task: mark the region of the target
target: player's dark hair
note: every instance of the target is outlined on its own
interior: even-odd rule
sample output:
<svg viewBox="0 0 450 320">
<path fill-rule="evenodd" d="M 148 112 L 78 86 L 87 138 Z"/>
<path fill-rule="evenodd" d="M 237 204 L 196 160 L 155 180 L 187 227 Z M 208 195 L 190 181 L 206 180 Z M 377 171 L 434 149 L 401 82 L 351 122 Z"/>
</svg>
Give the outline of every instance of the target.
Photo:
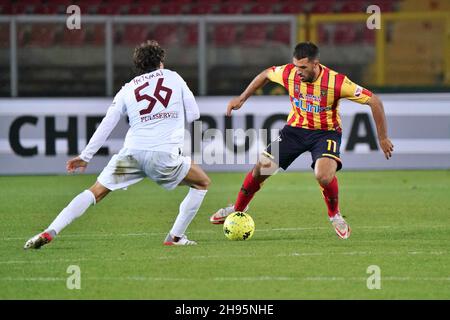
<svg viewBox="0 0 450 320">
<path fill-rule="evenodd" d="M 308 60 L 314 60 L 319 58 L 319 49 L 314 43 L 308 42 L 303 42 L 296 45 L 293 56 L 298 60 L 305 58 L 308 58 Z"/>
<path fill-rule="evenodd" d="M 135 48 L 133 56 L 133 61 L 137 72 L 140 74 L 151 72 L 158 69 L 160 66 L 160 62 L 164 63 L 165 55 L 165 50 L 161 48 L 158 42 L 154 40 L 148 40 Z"/>
</svg>

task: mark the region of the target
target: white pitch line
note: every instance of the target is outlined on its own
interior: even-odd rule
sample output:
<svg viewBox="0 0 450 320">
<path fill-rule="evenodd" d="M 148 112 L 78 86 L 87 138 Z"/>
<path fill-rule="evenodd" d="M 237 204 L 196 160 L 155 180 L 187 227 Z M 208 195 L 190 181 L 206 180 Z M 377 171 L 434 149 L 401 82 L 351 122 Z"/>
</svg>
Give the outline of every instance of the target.
<svg viewBox="0 0 450 320">
<path fill-rule="evenodd" d="M 135 237 L 156 236 L 167 235 L 167 232 L 144 232 L 140 233 L 81 233 L 77 234 L 61 235 L 57 238 L 72 238 L 95 237 Z M 257 233 L 261 232 L 284 231 L 294 231 L 315 230 L 319 230 L 330 229 L 330 227 L 294 227 L 292 228 L 283 228 L 261 229 L 256 229 L 255 232 Z M 354 226 L 353 229 L 381 229 L 400 228 L 403 226 Z M 30 235 L 22 237 L 10 237 L 0 238 L 0 241 L 9 241 L 22 240 L 26 241 L 30 236 Z M 195 230 L 190 232 L 193 234 L 202 233 L 217 233 L 217 230 Z"/>
<path fill-rule="evenodd" d="M 82 279 L 85 281 L 129 281 L 143 282 L 164 281 L 187 282 L 210 281 L 224 282 L 227 281 L 245 281 L 249 282 L 270 281 L 310 281 L 314 282 L 355 281 L 360 281 L 364 282 L 368 279 L 364 277 L 345 277 L 333 276 L 301 277 L 271 276 L 247 277 L 226 277 L 204 278 L 175 278 L 155 277 L 133 276 L 127 277 L 86 277 Z M 46 282 L 67 281 L 67 278 L 53 277 L 20 277 L 16 278 L 12 277 L 2 277 L 0 281 L 9 282 Z M 419 277 L 397 276 L 391 276 L 389 277 L 382 277 L 381 281 L 432 281 L 441 282 L 450 281 L 450 277 Z"/>
<path fill-rule="evenodd" d="M 260 230 L 256 229 L 256 231 L 293 231 L 312 230 L 317 230 L 330 229 L 330 227 L 298 227 L 294 228 L 280 228 L 268 229 L 264 229 Z M 352 228 L 363 229 L 385 229 L 396 228 L 392 226 L 357 226 Z"/>
<path fill-rule="evenodd" d="M 4 278 L 0 278 L 0 281 L 27 281 L 46 282 L 64 281 L 68 280 L 66 278 L 48 277 L 34 277 L 20 278 L 6 277 Z"/>
<path fill-rule="evenodd" d="M 62 235 L 58 236 L 58 238 L 79 238 L 88 237 L 86 238 L 95 237 L 101 238 L 104 237 L 133 237 L 154 236 L 167 235 L 167 231 L 166 233 L 154 233 L 148 232 L 150 233 L 128 233 L 124 234 L 119 233 L 113 234 L 115 233 L 89 233 L 91 234 L 81 233 L 76 234 Z M 0 239 L 2 241 L 22 240 L 27 239 L 27 237 L 7 237 L 8 238 L 4 238 Z"/>
<path fill-rule="evenodd" d="M 17 264 L 40 264 L 48 262 L 49 263 L 72 263 L 90 260 L 91 259 L 85 258 L 75 258 L 73 259 L 55 259 L 57 260 L 46 259 L 42 261 L 38 260 L 18 260 L 0 261 L 0 265 Z M 97 260 L 99 259 L 94 259 Z"/>
<path fill-rule="evenodd" d="M 435 251 L 427 252 L 423 251 L 405 252 L 400 252 L 396 251 L 392 252 L 377 252 L 355 251 L 349 252 L 303 252 L 299 253 L 297 252 L 272 255 L 263 254 L 259 255 L 207 255 L 187 256 L 183 256 L 183 259 L 212 259 L 217 258 L 221 259 L 226 258 L 251 258 L 274 257 L 286 257 L 309 256 L 318 256 L 341 255 L 406 255 L 444 255 L 448 252 L 439 251 Z M 177 256 L 163 256 L 156 259 L 163 260 L 173 260 L 181 258 Z"/>
<path fill-rule="evenodd" d="M 432 251 L 428 252 L 424 251 L 413 251 L 401 252 L 397 251 L 391 252 L 378 252 L 356 251 L 352 251 L 348 252 L 296 252 L 271 255 L 264 254 L 258 255 L 243 254 L 237 255 L 205 255 L 183 256 L 182 259 L 189 259 L 193 260 L 200 259 L 209 259 L 240 258 L 251 258 L 284 257 L 318 256 L 343 255 L 401 255 L 445 255 L 449 252 L 441 251 Z M 103 258 L 105 257 L 87 258 L 59 259 L 54 260 L 50 259 L 40 260 L 18 260 L 0 261 L 0 265 L 27 264 L 59 263 L 73 263 L 89 261 L 106 261 L 110 262 L 129 261 L 135 261 L 164 260 L 175 260 L 181 258 L 178 256 L 161 256 L 152 259 L 146 258 L 132 258 L 128 257 L 124 258 Z"/>
<path fill-rule="evenodd" d="M 214 281 L 291 281 L 296 279 L 291 277 L 273 276 L 261 276 L 259 277 L 219 277 L 211 279 Z"/>
<path fill-rule="evenodd" d="M 432 251 L 428 252 L 424 251 L 415 251 L 401 252 L 397 251 L 389 252 L 378 252 L 356 251 L 352 251 L 350 252 L 309 252 L 299 253 L 295 252 L 287 255 L 285 254 L 280 254 L 276 257 L 299 256 L 324 255 L 401 255 L 405 254 L 412 255 L 444 255 L 448 252 L 438 251 Z"/>
</svg>

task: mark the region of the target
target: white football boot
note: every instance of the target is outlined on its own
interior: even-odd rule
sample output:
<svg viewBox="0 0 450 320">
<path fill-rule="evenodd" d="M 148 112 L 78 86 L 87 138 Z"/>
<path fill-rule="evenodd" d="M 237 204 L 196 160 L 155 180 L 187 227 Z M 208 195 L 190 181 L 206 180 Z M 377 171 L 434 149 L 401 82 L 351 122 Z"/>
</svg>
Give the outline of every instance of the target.
<svg viewBox="0 0 450 320">
<path fill-rule="evenodd" d="M 174 241 L 174 239 L 169 233 L 166 237 L 165 242 L 164 240 L 164 245 L 168 246 L 175 245 L 197 245 L 197 242 L 193 241 L 188 239 L 186 235 L 183 234 L 179 239 L 178 241 Z"/>
<path fill-rule="evenodd" d="M 53 237 L 47 232 L 42 232 L 29 239 L 24 245 L 24 249 L 38 249 L 42 247 L 43 245 L 47 244 L 52 241 Z"/>
<path fill-rule="evenodd" d="M 230 204 L 229 206 L 220 209 L 210 217 L 210 222 L 213 224 L 223 224 L 227 216 L 236 211 L 234 207 L 234 205 Z M 243 212 L 247 212 L 249 208 L 248 205 L 243 211 Z"/>
<path fill-rule="evenodd" d="M 335 231 L 339 238 L 343 239 L 347 239 L 349 238 L 351 233 L 351 229 L 344 219 L 340 214 L 341 213 L 337 213 L 333 218 L 330 218 L 330 220 L 335 230 Z"/>
</svg>

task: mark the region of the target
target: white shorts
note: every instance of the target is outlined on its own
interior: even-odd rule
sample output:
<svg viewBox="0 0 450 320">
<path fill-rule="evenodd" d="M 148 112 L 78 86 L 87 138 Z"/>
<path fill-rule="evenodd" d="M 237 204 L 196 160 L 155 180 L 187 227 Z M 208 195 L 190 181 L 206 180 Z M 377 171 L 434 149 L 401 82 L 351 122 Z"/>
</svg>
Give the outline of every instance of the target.
<svg viewBox="0 0 450 320">
<path fill-rule="evenodd" d="M 112 191 L 119 189 L 123 189 L 142 180 L 147 177 L 166 189 L 171 190 L 178 186 L 186 176 L 191 166 L 191 158 L 183 155 L 166 152 L 137 150 L 122 148 L 120 152 L 112 157 L 108 164 L 98 176 L 97 181 L 107 188 Z"/>
</svg>

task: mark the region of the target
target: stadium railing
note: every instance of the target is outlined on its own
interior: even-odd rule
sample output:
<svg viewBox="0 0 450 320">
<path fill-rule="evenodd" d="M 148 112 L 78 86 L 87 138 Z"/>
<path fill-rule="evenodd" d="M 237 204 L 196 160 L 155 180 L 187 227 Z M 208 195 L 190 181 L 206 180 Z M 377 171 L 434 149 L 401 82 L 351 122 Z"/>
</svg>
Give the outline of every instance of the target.
<svg viewBox="0 0 450 320">
<path fill-rule="evenodd" d="M 198 88 L 197 92 L 201 95 L 206 95 L 208 91 L 208 46 L 212 44 L 207 40 L 207 27 L 215 25 L 254 24 L 264 25 L 269 24 L 285 24 L 290 27 L 283 31 L 289 30 L 288 36 L 280 37 L 280 41 L 288 41 L 285 47 L 292 48 L 298 40 L 297 32 L 299 28 L 300 18 L 295 15 L 281 15 L 277 16 L 261 15 L 221 15 L 207 16 L 203 15 L 167 16 L 130 15 L 126 16 L 100 15 L 82 15 L 82 24 L 98 24 L 104 26 L 104 54 L 105 94 L 111 97 L 114 93 L 114 65 L 115 43 L 113 27 L 117 25 L 171 24 L 179 26 L 196 24 L 197 28 L 197 58 Z M 10 87 L 11 97 L 19 96 L 20 87 L 19 78 L 21 77 L 19 67 L 20 62 L 18 58 L 18 24 L 61 24 L 65 26 L 68 16 L 64 15 L 19 15 L 9 16 L 0 16 L 0 24 L 9 24 L 9 59 Z M 51 45 L 45 45 L 50 35 L 41 30 L 42 34 L 36 36 L 36 42 L 40 42 L 45 49 L 49 50 Z M 258 40 L 258 31 L 254 28 L 248 31 L 249 37 L 254 37 Z M 73 41 L 80 41 L 74 37 Z"/>
<path fill-rule="evenodd" d="M 200 95 L 213 95 L 234 94 L 245 86 L 255 73 L 263 67 L 289 61 L 292 48 L 298 41 L 309 40 L 318 43 L 322 50 L 322 62 L 335 69 L 345 71 L 353 80 L 366 86 L 384 88 L 415 87 L 448 89 L 450 82 L 450 12 L 446 11 L 430 12 L 398 12 L 380 14 L 382 29 L 372 30 L 365 27 L 369 14 L 353 13 L 294 15 L 175 15 L 159 16 L 137 15 L 122 16 L 106 15 L 82 15 L 82 26 L 91 24 L 91 39 L 87 40 L 89 32 L 64 33 L 59 43 L 67 44 L 66 48 L 56 50 L 51 43 L 58 36 L 47 30 L 45 25 L 52 23 L 64 28 L 68 15 L 0 15 L 0 30 L 0 95 L 20 96 L 27 95 L 27 88 L 34 83 L 24 81 L 24 74 L 29 74 L 32 80 L 32 71 L 42 70 L 46 77 L 33 78 L 40 87 L 30 94 L 48 94 L 55 84 L 63 86 L 66 79 L 65 92 L 62 88 L 58 95 L 67 95 L 76 80 L 86 81 L 85 87 L 80 87 L 75 95 L 112 95 L 131 74 L 130 48 L 149 35 L 148 31 L 169 46 L 169 58 L 175 60 L 195 92 Z M 90 65 L 84 66 L 79 63 L 71 68 L 71 61 L 64 61 L 67 52 L 85 52 L 74 60 L 93 60 Z M 40 47 L 33 63 L 29 65 L 28 51 L 33 55 L 34 43 Z M 176 39 L 176 45 L 170 42 L 174 34 L 174 25 L 185 40 Z M 60 64 L 55 72 L 63 74 L 58 80 L 51 72 L 54 60 Z M 280 93 L 278 88 L 267 86 L 264 93 Z M 30 24 L 28 36 L 21 29 L 24 24 Z M 83 50 L 87 42 L 94 48 Z M 140 28 L 145 25 L 150 26 L 148 30 Z M 270 26 L 270 37 L 265 34 Z M 268 44 L 271 40 L 276 45 Z"/>
<path fill-rule="evenodd" d="M 353 13 L 336 15 L 332 14 L 316 14 L 309 17 L 308 25 L 310 29 L 309 39 L 313 42 L 326 45 L 329 41 L 334 41 L 340 44 L 354 43 L 360 45 L 360 41 L 355 40 L 357 31 L 362 31 L 362 42 L 374 45 L 375 49 L 375 62 L 368 66 L 369 70 L 365 83 L 382 87 L 388 85 L 428 85 L 433 86 L 450 85 L 450 12 L 440 11 L 442 12 L 408 12 L 382 13 L 380 16 L 382 28 L 374 30 L 366 28 L 367 14 Z M 334 26 L 334 39 L 330 40 L 325 33 L 326 28 Z M 342 27 L 342 37 L 340 38 L 339 27 Z M 434 59 L 434 64 L 429 63 Z"/>
</svg>

